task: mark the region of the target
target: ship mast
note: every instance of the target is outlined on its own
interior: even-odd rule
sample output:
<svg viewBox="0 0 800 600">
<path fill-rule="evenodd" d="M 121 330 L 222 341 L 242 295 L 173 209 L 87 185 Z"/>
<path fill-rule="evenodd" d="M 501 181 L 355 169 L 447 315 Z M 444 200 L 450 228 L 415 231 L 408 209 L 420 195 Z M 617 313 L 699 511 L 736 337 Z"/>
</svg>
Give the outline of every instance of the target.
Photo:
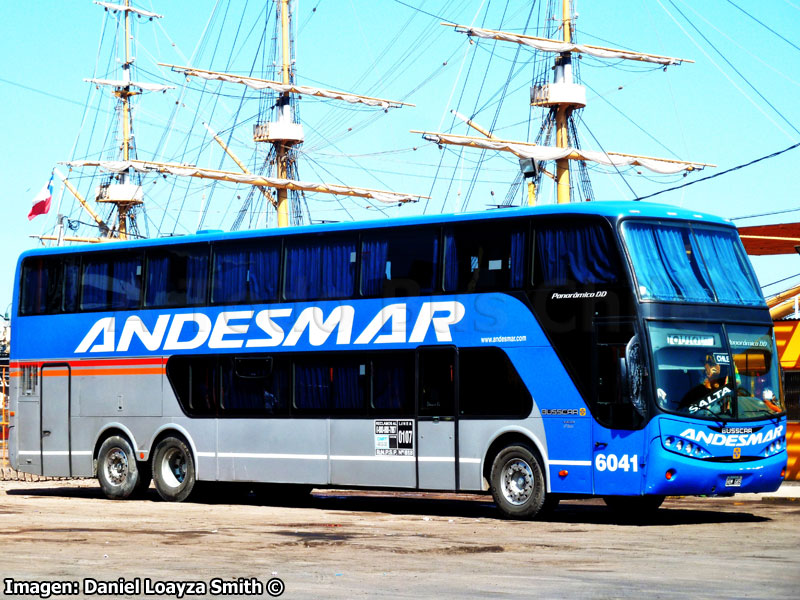
<svg viewBox="0 0 800 600">
<path fill-rule="evenodd" d="M 284 136 L 282 138 L 264 139 L 254 133 L 254 141 L 272 141 L 275 147 L 276 155 L 276 170 L 278 179 L 288 179 L 288 162 L 291 148 L 296 143 L 302 142 L 302 125 L 298 124 L 299 136 L 292 137 Z M 281 0 L 281 29 L 282 83 L 286 85 L 291 85 L 291 58 L 289 36 L 289 0 Z M 285 227 L 289 225 L 289 198 L 287 189 L 282 188 L 277 190 L 277 221 L 278 227 Z M 290 101 L 290 92 L 283 92 L 279 99 L 279 119 L 282 124 L 293 124 L 293 113 Z"/>
<path fill-rule="evenodd" d="M 131 14 L 150 19 L 161 18 L 161 15 L 132 7 L 129 0 L 124 0 L 124 4 L 115 4 L 103 1 L 95 0 L 95 4 L 103 7 L 107 12 L 122 13 L 124 42 L 124 57 L 121 80 L 93 79 L 84 80 L 99 86 L 107 86 L 112 88 L 112 93 L 119 101 L 119 114 L 122 137 L 120 145 L 120 155 L 124 164 L 135 158 L 135 146 L 133 142 L 133 117 L 131 99 L 145 91 L 166 91 L 174 86 L 137 82 L 132 80 L 131 71 L 134 59 L 131 53 Z M 143 188 L 133 181 L 128 170 L 117 171 L 115 175 L 104 181 L 96 188 L 95 202 L 113 204 L 117 217 L 116 227 L 105 222 L 90 206 L 68 179 L 56 170 L 66 187 L 78 201 L 82 207 L 97 224 L 101 234 L 100 238 L 70 238 L 70 240 L 90 242 L 109 241 L 115 239 L 126 240 L 136 227 L 133 209 L 143 203 Z M 49 239 L 57 239 L 52 236 L 40 236 L 42 240 Z"/>
<path fill-rule="evenodd" d="M 130 99 L 136 92 L 130 88 L 130 70 L 132 62 L 130 52 L 130 11 L 124 11 L 125 58 L 122 68 L 123 81 L 126 85 L 114 93 L 122 100 L 122 121 L 123 139 L 122 144 L 123 160 L 130 161 L 131 141 L 131 120 Z M 133 205 L 141 203 L 141 199 L 134 201 L 125 201 L 109 198 L 109 202 L 116 204 L 118 215 L 118 237 L 123 240 L 127 239 L 127 224 L 128 214 Z M 127 185 L 129 181 L 128 172 L 123 172 L 121 176 L 121 185 Z M 130 9 L 130 0 L 125 0 L 125 7 Z"/>
<path fill-rule="evenodd" d="M 555 105 L 557 136 L 557 148 L 569 148 L 568 129 L 569 117 L 574 108 L 585 106 L 585 90 L 575 90 L 584 97 L 582 105 L 577 98 L 564 98 Z M 556 161 L 557 204 L 570 203 L 570 183 L 569 158 L 563 158 Z M 571 52 L 563 52 L 557 58 L 555 64 L 555 85 L 561 85 L 566 88 L 573 85 L 572 76 Z M 571 44 L 571 27 L 570 0 L 562 0 L 562 19 L 563 37 L 566 44 Z"/>
<path fill-rule="evenodd" d="M 471 37 L 515 43 L 543 52 L 556 54 L 552 82 L 534 84 L 531 89 L 530 104 L 551 111 L 545 122 L 555 124 L 555 146 L 544 146 L 525 141 L 501 140 L 466 117 L 459 117 L 469 126 L 483 134 L 484 138 L 447 133 L 413 130 L 412 133 L 421 133 L 424 139 L 438 143 L 509 152 L 518 156 L 523 174 L 528 180 L 528 204 L 535 204 L 535 182 L 543 173 L 554 179 L 556 186 L 556 199 L 559 204 L 571 202 L 570 161 L 590 161 L 615 167 L 637 165 L 664 174 L 695 170 L 714 165 L 693 161 L 659 158 L 624 153 L 586 150 L 577 147 L 577 140 L 570 140 L 572 112 L 586 106 L 586 88 L 573 80 L 572 54 L 587 54 L 596 58 L 640 61 L 668 66 L 694 61 L 685 59 L 577 43 L 573 41 L 573 20 L 571 12 L 571 0 L 561 0 L 562 15 L 561 26 L 563 32 L 562 39 L 553 39 L 449 23 L 441 23 Z M 555 161 L 555 175 L 545 171 L 540 162 Z"/>
<path fill-rule="evenodd" d="M 273 201 L 263 187 L 275 187 L 277 219 L 278 228 L 290 226 L 291 201 L 290 192 L 300 193 L 308 191 L 374 199 L 386 203 L 399 203 L 415 201 L 423 196 L 351 187 L 337 184 L 311 183 L 297 180 L 296 161 L 296 147 L 304 141 L 303 125 L 297 121 L 293 104 L 294 96 L 301 95 L 343 101 L 354 104 L 363 104 L 384 109 L 413 105 L 408 103 L 301 85 L 297 85 L 292 60 L 292 41 L 290 37 L 291 15 L 291 0 L 275 0 L 279 5 L 281 68 L 280 80 L 276 81 L 163 63 L 158 63 L 186 76 L 246 85 L 258 91 L 270 90 L 277 94 L 275 105 L 276 118 L 270 121 L 260 119 L 253 127 L 253 142 L 271 144 L 274 152 L 275 176 L 252 174 L 218 136 L 212 133 L 215 139 L 243 172 L 237 173 L 193 168 L 189 170 L 165 163 L 130 161 L 131 166 L 140 172 L 177 173 L 183 169 L 188 176 L 242 183 L 259 186 L 267 199 Z"/>
<path fill-rule="evenodd" d="M 129 0 L 119 4 L 95 0 L 97 4 L 114 13 L 124 13 L 125 53 L 122 80 L 86 79 L 97 85 L 111 86 L 119 100 L 122 136 L 120 160 L 74 160 L 63 163 L 72 168 L 98 167 L 109 175 L 107 180 L 98 187 L 96 201 L 114 203 L 118 217 L 118 228 L 105 222 L 67 180 L 59 174 L 66 186 L 98 226 L 101 236 L 94 238 L 69 238 L 69 241 L 99 242 L 128 238 L 134 221 L 132 209 L 143 202 L 142 186 L 131 183 L 131 179 L 153 174 L 189 177 L 254 186 L 277 211 L 278 227 L 289 226 L 292 206 L 291 194 L 320 193 L 362 198 L 390 205 L 419 201 L 426 196 L 329 183 L 302 181 L 297 178 L 296 146 L 304 141 L 303 127 L 298 121 L 293 103 L 299 95 L 364 105 L 385 110 L 414 104 L 346 92 L 296 84 L 292 61 L 291 20 L 291 0 L 274 0 L 279 8 L 281 75 L 278 81 L 163 63 L 158 63 L 186 76 L 247 86 L 262 93 L 273 92 L 276 96 L 273 107 L 278 117 L 269 120 L 261 116 L 253 126 L 253 141 L 270 143 L 273 147 L 264 164 L 268 167 L 274 159 L 275 169 L 273 173 L 261 174 L 251 172 L 235 153 L 208 124 L 204 123 L 213 138 L 234 162 L 240 172 L 205 168 L 190 164 L 138 160 L 132 127 L 131 97 L 146 91 L 162 91 L 174 87 L 131 81 L 130 69 L 134 61 L 130 51 L 130 13 L 153 19 L 162 16 L 132 7 Z M 55 236 L 41 236 L 41 239 L 55 239 Z M 268 188 L 275 189 L 274 197 Z"/>
<path fill-rule="evenodd" d="M 118 98 L 121 104 L 120 116 L 122 136 L 121 147 L 122 161 L 127 162 L 134 158 L 135 148 L 133 143 L 132 124 L 133 119 L 131 103 L 132 98 L 151 86 L 144 87 L 132 81 L 131 72 L 134 60 L 131 54 L 131 13 L 147 16 L 151 19 L 162 16 L 133 8 L 129 0 L 125 0 L 123 5 L 114 5 L 104 2 L 94 2 L 110 10 L 121 11 L 124 22 L 124 61 L 122 65 L 122 80 L 109 82 L 94 80 L 95 83 L 113 86 L 113 95 Z M 133 209 L 144 202 L 142 186 L 132 181 L 129 171 L 122 171 L 117 176 L 116 184 L 109 180 L 98 187 L 95 201 L 114 205 L 117 215 L 117 226 L 116 237 L 121 240 L 128 239 L 131 227 L 135 227 Z M 164 91 L 168 86 L 158 86 L 159 91 Z"/>
</svg>

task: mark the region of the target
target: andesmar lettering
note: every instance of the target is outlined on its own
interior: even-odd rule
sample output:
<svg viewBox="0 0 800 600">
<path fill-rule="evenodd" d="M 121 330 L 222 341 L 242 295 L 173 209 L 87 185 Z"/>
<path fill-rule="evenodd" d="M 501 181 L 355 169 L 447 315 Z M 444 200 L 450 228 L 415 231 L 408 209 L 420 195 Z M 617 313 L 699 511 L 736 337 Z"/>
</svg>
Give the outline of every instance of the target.
<svg viewBox="0 0 800 600">
<path fill-rule="evenodd" d="M 461 321 L 465 314 L 465 306 L 459 301 L 423 302 L 409 335 L 408 330 L 408 309 L 405 303 L 392 304 L 384 307 L 374 316 L 364 329 L 354 336 L 353 328 L 355 308 L 345 304 L 337 306 L 325 315 L 322 308 L 313 306 L 305 308 L 296 315 L 291 307 L 271 308 L 258 311 L 250 310 L 222 311 L 213 322 L 206 313 L 198 312 L 158 315 L 152 329 L 148 329 L 138 315 L 129 316 L 120 329 L 116 317 L 104 317 L 95 322 L 77 347 L 74 353 L 127 352 L 135 336 L 148 351 L 167 350 L 192 350 L 205 345 L 210 349 L 263 348 L 280 346 L 294 347 L 306 332 L 311 346 L 320 346 L 326 343 L 336 330 L 333 341 L 336 345 L 402 343 L 421 343 L 432 327 L 438 342 L 452 342 L 450 327 Z M 390 333 L 378 334 L 386 325 L 390 325 Z"/>
<path fill-rule="evenodd" d="M 692 428 L 684 430 L 680 435 L 680 437 L 700 443 L 716 446 L 749 446 L 758 445 L 770 442 L 780 437 L 783 432 L 783 424 L 768 431 L 760 431 L 756 433 L 727 435 L 708 431 L 697 431 Z"/>
</svg>

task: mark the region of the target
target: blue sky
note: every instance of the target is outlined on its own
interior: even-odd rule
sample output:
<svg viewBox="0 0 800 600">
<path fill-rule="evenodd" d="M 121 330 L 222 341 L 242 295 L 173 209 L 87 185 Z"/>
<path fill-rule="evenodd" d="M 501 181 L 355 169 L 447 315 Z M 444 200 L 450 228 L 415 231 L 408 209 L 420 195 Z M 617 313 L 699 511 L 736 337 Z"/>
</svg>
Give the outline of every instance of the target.
<svg viewBox="0 0 800 600">
<path fill-rule="evenodd" d="M 534 135 L 540 119 L 527 104 L 533 68 L 528 50 L 486 40 L 470 45 L 466 37 L 438 24 L 443 20 L 522 32 L 531 2 L 519 0 L 301 0 L 297 9 L 297 65 L 299 82 L 411 102 L 417 106 L 382 113 L 303 98 L 300 114 L 306 133 L 299 166 L 301 178 L 430 195 L 431 201 L 378 211 L 367 202 L 311 197 L 308 202 L 315 219 L 348 220 L 445 211 L 482 210 L 503 200 L 518 169 L 512 157 L 438 148 L 408 130 L 446 130 L 469 135 L 465 125 L 454 125 L 449 110 L 455 107 L 505 138 L 526 139 L 532 113 Z M 605 168 L 590 171 L 597 200 L 629 199 L 702 178 L 785 148 L 800 140 L 800 113 L 800 1 L 705 0 L 579 1 L 578 38 L 581 42 L 688 58 L 697 62 L 663 70 L 586 58 L 580 64 L 589 104 L 581 114 L 583 147 L 712 163 L 720 166 L 683 177 L 663 177 L 627 170 L 625 179 Z M 31 236 L 52 230 L 61 186 L 56 184 L 52 214 L 27 222 L 29 205 L 58 162 L 73 158 L 98 158 L 104 139 L 98 134 L 112 118 L 110 101 L 83 78 L 113 76 L 109 67 L 113 22 L 103 10 L 88 0 L 43 0 L 3 5 L 6 27 L 0 41 L 0 104 L 4 142 L 0 148 L 1 195 L 0 311 L 10 303 L 14 269 L 18 253 L 39 244 Z M 186 161 L 209 167 L 234 169 L 197 121 L 206 120 L 225 133 L 237 122 L 231 145 L 250 165 L 263 158 L 249 136 L 258 101 L 241 101 L 241 90 L 222 85 L 223 97 L 199 96 L 196 79 L 183 91 L 183 78 L 153 64 L 158 61 L 184 64 L 194 55 L 194 67 L 247 72 L 253 67 L 257 37 L 264 19 L 262 2 L 195 0 L 191 3 L 142 0 L 134 5 L 163 14 L 165 19 L 136 25 L 138 78 L 170 82 L 178 88 L 166 94 L 144 96 L 136 109 L 139 157 Z M 795 164 L 800 156 L 799 148 L 769 161 L 659 196 L 653 199 L 733 218 L 800 207 Z M 208 187 L 159 182 L 146 188 L 153 197 L 147 224 L 151 232 L 189 233 L 199 226 L 228 228 L 241 203 L 242 190 L 218 185 L 204 221 L 200 209 L 208 200 Z M 800 256 L 753 260 L 763 285 L 800 272 Z M 799 220 L 796 212 L 737 222 L 741 225 Z M 87 221 L 67 192 L 61 210 L 75 220 Z M 175 128 L 167 139 L 164 124 L 173 113 Z M 497 90 L 508 82 L 507 94 L 499 109 Z M 97 181 L 77 180 L 89 195 Z M 541 202 L 553 201 L 545 188 Z M 484 166 L 473 180 L 479 160 Z M 105 19 L 106 37 L 99 43 Z"/>
</svg>

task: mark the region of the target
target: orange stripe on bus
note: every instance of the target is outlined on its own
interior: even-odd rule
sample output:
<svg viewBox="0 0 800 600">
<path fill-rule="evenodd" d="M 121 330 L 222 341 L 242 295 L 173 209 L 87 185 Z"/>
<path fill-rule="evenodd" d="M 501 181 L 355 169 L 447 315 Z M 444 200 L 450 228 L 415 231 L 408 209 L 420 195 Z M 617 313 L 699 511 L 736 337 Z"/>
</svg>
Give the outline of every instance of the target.
<svg viewBox="0 0 800 600">
<path fill-rule="evenodd" d="M 158 374 L 165 374 L 165 367 L 146 367 L 144 368 L 119 368 L 97 369 L 73 369 L 72 374 L 74 376 L 93 376 L 116 375 L 135 375 Z"/>
<path fill-rule="evenodd" d="M 80 360 L 73 360 L 69 361 L 65 360 L 33 361 L 28 362 L 24 361 L 16 361 L 9 364 L 12 370 L 30 366 L 40 367 L 49 363 L 57 362 L 62 364 L 66 362 L 72 367 L 82 367 L 89 366 L 93 367 L 102 366 L 123 366 L 146 365 L 161 365 L 165 359 L 161 357 L 155 357 L 153 358 L 119 359 L 102 359 Z"/>
<path fill-rule="evenodd" d="M 123 359 L 101 359 L 89 360 L 71 361 L 70 365 L 74 367 L 95 366 L 122 366 L 145 365 L 160 365 L 163 359 L 159 357 L 157 358 Z"/>
<path fill-rule="evenodd" d="M 63 377 L 70 375 L 69 370 L 63 369 L 48 368 L 41 371 L 42 377 Z"/>
</svg>

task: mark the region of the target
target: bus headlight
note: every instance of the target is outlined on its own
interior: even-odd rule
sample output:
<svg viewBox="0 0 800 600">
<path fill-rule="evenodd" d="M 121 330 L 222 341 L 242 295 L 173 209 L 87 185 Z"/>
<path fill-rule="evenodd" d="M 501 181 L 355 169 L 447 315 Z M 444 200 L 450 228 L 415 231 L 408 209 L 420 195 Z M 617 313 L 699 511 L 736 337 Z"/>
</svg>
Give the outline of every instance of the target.
<svg viewBox="0 0 800 600">
<path fill-rule="evenodd" d="M 767 446 L 763 451 L 762 456 L 769 457 L 774 455 L 782 451 L 785 447 L 785 438 L 779 438 Z"/>
<path fill-rule="evenodd" d="M 670 451 L 686 456 L 690 456 L 694 458 L 706 458 L 712 455 L 704 448 L 695 442 L 691 442 L 677 437 L 669 436 L 663 439 L 663 446 Z"/>
</svg>

